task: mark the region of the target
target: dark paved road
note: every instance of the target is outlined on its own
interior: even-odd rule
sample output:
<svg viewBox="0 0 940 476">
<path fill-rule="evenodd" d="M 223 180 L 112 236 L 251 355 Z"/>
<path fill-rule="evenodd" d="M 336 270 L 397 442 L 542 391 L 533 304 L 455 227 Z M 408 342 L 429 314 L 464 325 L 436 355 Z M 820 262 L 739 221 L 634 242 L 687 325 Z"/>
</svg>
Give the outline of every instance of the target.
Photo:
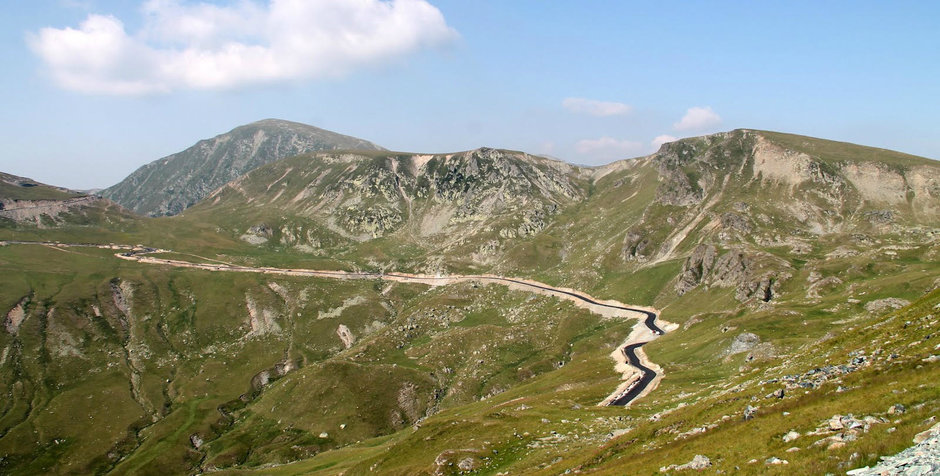
<svg viewBox="0 0 940 476">
<path fill-rule="evenodd" d="M 193 263 L 194 267 L 205 269 L 250 272 L 292 272 L 310 275 L 343 278 L 356 278 L 363 279 L 376 278 L 380 279 L 389 277 L 403 279 L 413 279 L 417 281 L 466 279 L 515 284 L 564 295 L 595 306 L 645 314 L 644 324 L 657 336 L 665 334 L 663 330 L 655 324 L 657 314 L 651 311 L 632 307 L 600 302 L 587 295 L 538 283 L 505 277 L 478 275 L 416 276 L 398 273 L 355 272 L 341 271 L 296 270 L 273 268 L 258 268 L 234 265 L 202 265 Z M 643 365 L 636 354 L 636 350 L 646 344 L 644 342 L 628 345 L 621 350 L 630 364 L 641 371 L 641 379 L 633 385 L 628 392 L 611 402 L 610 405 L 626 405 L 643 392 L 656 377 L 655 371 Z M 86 246 L 127 250 L 119 255 L 127 257 L 135 257 L 161 251 L 151 247 L 122 245 L 106 245 L 47 242 L 8 241 L 0 242 L 6 244 L 39 244 L 55 246 Z"/>
</svg>

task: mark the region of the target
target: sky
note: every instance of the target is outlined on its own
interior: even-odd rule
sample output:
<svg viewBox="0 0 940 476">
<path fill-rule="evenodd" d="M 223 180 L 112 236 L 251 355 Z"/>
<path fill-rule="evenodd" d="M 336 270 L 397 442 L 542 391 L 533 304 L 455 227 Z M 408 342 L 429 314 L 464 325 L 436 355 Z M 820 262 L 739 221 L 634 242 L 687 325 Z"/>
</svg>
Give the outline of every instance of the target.
<svg viewBox="0 0 940 476">
<path fill-rule="evenodd" d="M 246 123 L 267 118 L 292 120 L 369 140 L 392 150 L 434 153 L 493 147 L 527 151 L 581 164 L 594 165 L 653 153 L 663 141 L 741 128 L 773 130 L 881 147 L 940 160 L 940 2 L 795 1 L 791 2 L 716 1 L 372 0 L 34 0 L 27 2 L 6 0 L 0 18 L 0 144 L 0 171 L 78 190 L 112 186 L 140 166 Z"/>
</svg>

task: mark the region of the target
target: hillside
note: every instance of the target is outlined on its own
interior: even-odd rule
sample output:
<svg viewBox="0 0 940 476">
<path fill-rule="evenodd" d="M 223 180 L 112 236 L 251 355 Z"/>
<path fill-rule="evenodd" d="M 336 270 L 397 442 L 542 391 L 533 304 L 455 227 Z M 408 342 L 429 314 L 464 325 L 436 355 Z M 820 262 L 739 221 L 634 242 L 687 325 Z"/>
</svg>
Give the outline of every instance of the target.
<svg viewBox="0 0 940 476">
<path fill-rule="evenodd" d="M 77 237 L 153 246 L 149 260 L 134 261 L 134 251 L 82 246 L 0 245 L 0 312 L 0 386 L 7 396 L 0 410 L 0 473 L 178 474 L 217 471 L 227 474 L 626 474 L 679 473 L 686 462 L 733 474 L 841 473 L 910 446 L 912 437 L 936 424 L 940 392 L 930 379 L 937 373 L 940 293 L 940 165 L 935 161 L 872 148 L 763 131 L 741 130 L 672 142 L 650 156 L 589 169 L 519 152 L 490 149 L 435 155 L 375 151 L 308 153 L 264 165 L 230 182 L 178 216 L 94 225 L 0 222 L 0 239 Z M 614 365 L 637 320 L 596 313 L 555 296 L 475 278 L 483 274 L 535 280 L 595 297 L 659 310 L 666 333 L 642 348 L 660 378 L 655 389 L 625 407 L 598 406 L 631 372 Z M 400 272 L 425 273 L 439 286 L 393 280 Z M 291 272 L 299 269 L 325 270 L 315 276 Z"/>
<path fill-rule="evenodd" d="M 30 179 L 0 172 L 0 226 L 9 227 L 24 226 L 28 228 L 57 228 L 64 225 L 96 226 L 107 221 L 122 221 L 130 216 L 127 212 L 108 200 L 93 195 L 40 183 Z"/>
<path fill-rule="evenodd" d="M 378 146 L 364 140 L 289 121 L 268 119 L 238 127 L 224 134 L 202 141 L 187 149 L 144 165 L 119 183 L 102 191 L 102 195 L 141 215 L 158 216 L 177 214 L 203 198 L 220 186 L 262 165 L 310 151 L 327 150 L 383 150 Z"/>
</svg>

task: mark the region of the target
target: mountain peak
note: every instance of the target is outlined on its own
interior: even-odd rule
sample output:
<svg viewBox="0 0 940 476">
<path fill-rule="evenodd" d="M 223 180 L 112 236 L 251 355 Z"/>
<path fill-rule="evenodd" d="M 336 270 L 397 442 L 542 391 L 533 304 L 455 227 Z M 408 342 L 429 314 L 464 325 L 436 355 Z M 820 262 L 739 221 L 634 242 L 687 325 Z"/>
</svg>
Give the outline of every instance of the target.
<svg viewBox="0 0 940 476">
<path fill-rule="evenodd" d="M 277 119 L 265 119 L 237 127 L 226 133 L 199 142 L 188 149 L 157 160 L 143 166 L 119 183 L 103 191 L 103 195 L 140 214 L 155 216 L 178 214 L 224 184 L 260 166 L 289 157 L 315 151 L 344 150 L 386 150 L 371 142 L 300 123 Z"/>
</svg>

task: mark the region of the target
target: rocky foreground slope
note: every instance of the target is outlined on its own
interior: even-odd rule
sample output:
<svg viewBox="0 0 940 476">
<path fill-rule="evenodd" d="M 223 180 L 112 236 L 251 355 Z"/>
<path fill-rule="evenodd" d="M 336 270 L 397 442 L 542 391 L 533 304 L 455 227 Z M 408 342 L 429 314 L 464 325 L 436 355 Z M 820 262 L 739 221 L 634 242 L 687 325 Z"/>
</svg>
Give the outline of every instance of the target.
<svg viewBox="0 0 940 476">
<path fill-rule="evenodd" d="M 202 199 L 218 187 L 262 165 L 306 152 L 324 150 L 383 150 L 379 146 L 364 140 L 289 121 L 269 119 L 242 126 L 208 140 L 204 140 L 181 152 L 159 159 L 141 167 L 121 182 L 104 190 L 102 195 L 141 215 L 158 216 L 177 214 Z"/>
</svg>

